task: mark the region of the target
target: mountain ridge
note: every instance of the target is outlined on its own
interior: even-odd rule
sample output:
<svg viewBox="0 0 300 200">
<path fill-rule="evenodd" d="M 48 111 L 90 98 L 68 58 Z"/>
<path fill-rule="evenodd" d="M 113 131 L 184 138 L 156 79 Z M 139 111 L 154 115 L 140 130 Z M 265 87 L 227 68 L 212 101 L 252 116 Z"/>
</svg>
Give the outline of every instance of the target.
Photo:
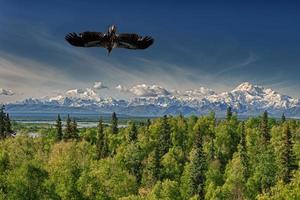
<svg viewBox="0 0 300 200">
<path fill-rule="evenodd" d="M 253 115 L 258 114 L 266 110 L 272 115 L 278 116 L 284 113 L 289 116 L 300 117 L 300 100 L 279 93 L 269 88 L 265 88 L 261 86 L 254 85 L 248 82 L 243 82 L 231 91 L 218 93 L 210 89 L 202 87 L 193 90 L 168 92 L 162 95 L 152 96 L 138 96 L 128 100 L 110 98 L 100 98 L 92 89 L 88 88 L 84 90 L 80 89 L 75 89 L 67 91 L 64 95 L 59 95 L 55 97 L 46 97 L 38 99 L 29 98 L 19 102 L 13 103 L 7 105 L 8 110 L 16 112 L 19 110 L 28 111 L 69 111 L 76 110 L 80 112 L 100 112 L 104 113 L 117 112 L 121 114 L 140 116 L 158 116 L 166 114 L 178 114 L 189 115 L 194 114 L 198 115 L 207 113 L 213 110 L 218 114 L 224 113 L 228 106 L 231 106 L 235 112 L 245 115 Z"/>
</svg>

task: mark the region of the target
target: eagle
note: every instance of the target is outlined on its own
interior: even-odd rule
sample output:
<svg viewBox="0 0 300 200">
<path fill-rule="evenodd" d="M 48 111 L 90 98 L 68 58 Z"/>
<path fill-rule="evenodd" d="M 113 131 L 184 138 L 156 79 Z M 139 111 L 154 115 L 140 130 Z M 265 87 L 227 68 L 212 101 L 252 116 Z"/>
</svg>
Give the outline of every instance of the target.
<svg viewBox="0 0 300 200">
<path fill-rule="evenodd" d="M 118 34 L 117 29 L 115 25 L 110 25 L 106 33 L 98 32 L 93 32 L 87 31 L 76 34 L 75 32 L 69 33 L 65 36 L 66 41 L 72 45 L 78 47 L 102 47 L 108 49 L 108 55 L 110 54 L 113 48 L 123 48 L 136 50 L 137 49 L 145 49 L 152 45 L 154 41 L 153 37 L 147 36 L 141 36 L 135 33 L 122 33 Z"/>
</svg>

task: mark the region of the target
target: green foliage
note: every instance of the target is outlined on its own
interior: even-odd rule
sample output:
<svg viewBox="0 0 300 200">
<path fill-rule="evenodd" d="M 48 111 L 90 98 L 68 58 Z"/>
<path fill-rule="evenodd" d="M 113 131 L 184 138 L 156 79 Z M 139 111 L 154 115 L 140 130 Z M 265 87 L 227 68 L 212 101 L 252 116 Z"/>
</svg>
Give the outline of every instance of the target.
<svg viewBox="0 0 300 200">
<path fill-rule="evenodd" d="M 111 126 L 111 130 L 112 134 L 118 134 L 118 120 L 117 116 L 115 112 L 112 113 Z"/>
<path fill-rule="evenodd" d="M 112 124 L 105 126 L 101 119 L 97 127 L 89 128 L 78 128 L 75 120 L 68 117 L 63 132 L 60 116 L 58 116 L 55 128 L 45 124 L 37 125 L 22 125 L 8 122 L 9 117 L 2 107 L 3 119 L 2 128 L 5 132 L 0 141 L 0 199 L 28 199 L 87 200 L 97 199 L 102 200 L 196 200 L 203 199 L 207 200 L 248 199 L 300 199 L 300 174 L 298 166 L 300 162 L 300 121 L 290 119 L 276 120 L 268 117 L 267 112 L 261 117 L 253 117 L 243 121 L 239 120 L 231 111 L 226 119 L 217 119 L 212 111 L 208 116 L 195 117 L 169 116 L 149 120 L 146 124 L 132 121 L 125 127 L 118 127 L 118 120 L 115 113 L 112 118 Z M 7 137 L 7 133 L 13 130 L 17 131 L 17 137 Z M 36 138 L 25 132 L 39 133 Z"/>
<path fill-rule="evenodd" d="M 233 114 L 232 112 L 232 108 L 230 105 L 227 109 L 226 115 L 226 119 L 229 120 L 231 119 Z"/>
<path fill-rule="evenodd" d="M 78 188 L 83 195 L 84 199 L 117 199 L 121 197 L 125 197 L 131 194 L 135 194 L 137 191 L 137 187 L 135 177 L 131 175 L 125 170 L 119 167 L 117 162 L 111 158 L 107 158 L 99 161 L 93 161 L 89 166 L 85 168 L 78 180 Z"/>
<path fill-rule="evenodd" d="M 157 182 L 150 193 L 146 198 L 148 200 L 182 200 L 182 198 L 178 189 L 179 185 L 177 182 L 166 179 L 163 182 L 159 181 Z"/>
<path fill-rule="evenodd" d="M 56 139 L 57 141 L 61 141 L 63 137 L 62 127 L 62 123 L 60 115 L 58 115 L 56 122 Z"/>
<path fill-rule="evenodd" d="M 96 156 L 98 160 L 106 157 L 108 154 L 107 140 L 104 133 L 104 128 L 102 119 L 99 120 L 97 136 L 96 141 Z"/>
<path fill-rule="evenodd" d="M 64 132 L 63 138 L 66 140 L 71 139 L 72 137 L 72 130 L 73 132 L 72 127 L 72 122 L 70 117 L 68 114 L 66 121 L 66 126 Z"/>
<path fill-rule="evenodd" d="M 260 130 L 261 128 L 261 133 L 263 140 L 263 144 L 266 145 L 269 143 L 270 139 L 269 127 L 268 118 L 268 113 L 266 110 L 263 114 L 261 121 L 261 125 Z"/>
<path fill-rule="evenodd" d="M 0 109 L 0 139 L 4 139 L 12 134 L 13 132 L 10 118 L 8 113 L 5 113 L 5 107 L 3 104 Z"/>
</svg>

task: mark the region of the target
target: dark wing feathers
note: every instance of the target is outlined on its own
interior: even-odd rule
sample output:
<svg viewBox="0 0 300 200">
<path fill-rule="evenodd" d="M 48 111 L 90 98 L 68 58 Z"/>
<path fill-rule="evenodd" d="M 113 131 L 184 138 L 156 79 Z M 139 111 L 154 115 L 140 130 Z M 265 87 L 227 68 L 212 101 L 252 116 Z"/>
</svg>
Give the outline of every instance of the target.
<svg viewBox="0 0 300 200">
<path fill-rule="evenodd" d="M 154 39 L 148 36 L 143 37 L 133 33 L 131 34 L 126 33 L 124 34 L 119 34 L 118 37 L 118 43 L 117 48 L 121 48 L 136 49 L 145 49 L 149 47 L 149 46 L 153 44 L 154 40 Z"/>
<path fill-rule="evenodd" d="M 71 45 L 81 47 L 88 47 L 103 46 L 103 37 L 104 37 L 103 33 L 99 32 L 83 32 L 78 35 L 77 34 L 73 32 L 66 35 L 65 38 Z"/>
</svg>

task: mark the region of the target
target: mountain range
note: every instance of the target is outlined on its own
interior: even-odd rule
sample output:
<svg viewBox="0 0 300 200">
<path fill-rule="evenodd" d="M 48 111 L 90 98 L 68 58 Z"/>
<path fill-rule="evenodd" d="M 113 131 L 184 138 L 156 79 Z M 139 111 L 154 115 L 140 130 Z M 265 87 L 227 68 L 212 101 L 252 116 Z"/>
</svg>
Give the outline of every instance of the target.
<svg viewBox="0 0 300 200">
<path fill-rule="evenodd" d="M 261 86 L 254 85 L 248 82 L 244 82 L 229 92 L 224 92 L 218 93 L 210 89 L 202 87 L 198 89 L 190 90 L 182 92 L 178 91 L 165 93 L 154 96 L 138 96 L 128 100 L 110 98 L 102 98 L 92 89 L 76 89 L 67 91 L 65 94 L 53 97 L 46 97 L 38 99 L 29 98 L 22 101 L 8 104 L 7 109 L 11 112 L 37 112 L 68 113 L 76 112 L 85 113 L 108 113 L 115 112 L 122 114 L 133 116 L 160 116 L 166 114 L 176 115 L 177 114 L 190 115 L 194 114 L 196 115 L 205 114 L 213 110 L 219 115 L 224 115 L 228 105 L 232 107 L 233 111 L 241 115 L 255 115 L 260 114 L 266 110 L 273 116 L 281 116 L 283 112 L 286 116 L 295 117 L 300 117 L 300 100 L 279 93 L 269 88 L 265 88 Z"/>
</svg>

